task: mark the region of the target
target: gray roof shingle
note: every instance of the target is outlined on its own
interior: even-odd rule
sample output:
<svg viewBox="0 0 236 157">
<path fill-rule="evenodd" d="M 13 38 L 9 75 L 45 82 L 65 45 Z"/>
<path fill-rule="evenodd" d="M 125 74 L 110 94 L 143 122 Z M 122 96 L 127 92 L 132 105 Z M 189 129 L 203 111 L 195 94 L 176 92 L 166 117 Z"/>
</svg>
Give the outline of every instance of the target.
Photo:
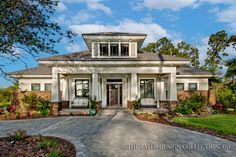
<svg viewBox="0 0 236 157">
<path fill-rule="evenodd" d="M 84 33 L 81 35 L 85 36 L 83 35 L 88 35 L 103 36 L 147 36 L 147 34 L 141 33 L 135 33 L 121 32 L 98 32 L 94 33 Z"/>
<path fill-rule="evenodd" d="M 182 66 L 184 67 L 177 67 L 177 75 L 213 75 L 213 73 L 209 71 L 204 70 L 197 68 L 186 66 Z"/>
<path fill-rule="evenodd" d="M 81 51 L 83 52 L 78 52 L 67 54 L 62 55 L 58 55 L 46 58 L 41 58 L 37 60 L 40 61 L 189 61 L 189 59 L 173 56 L 160 54 L 149 52 L 139 52 L 137 58 L 114 58 L 116 57 L 110 58 L 92 58 L 91 53 L 88 51 Z"/>
<path fill-rule="evenodd" d="M 12 75 L 51 75 L 52 73 L 52 68 L 50 67 L 45 66 L 41 65 L 39 65 L 39 66 L 31 68 L 21 70 L 9 73 L 7 74 Z"/>
</svg>

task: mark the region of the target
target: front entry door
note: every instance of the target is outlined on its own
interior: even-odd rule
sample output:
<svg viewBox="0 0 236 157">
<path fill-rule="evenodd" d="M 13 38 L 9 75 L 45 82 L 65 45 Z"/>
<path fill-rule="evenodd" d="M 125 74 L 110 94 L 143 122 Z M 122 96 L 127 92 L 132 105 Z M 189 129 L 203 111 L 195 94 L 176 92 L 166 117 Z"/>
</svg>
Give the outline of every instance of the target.
<svg viewBox="0 0 236 157">
<path fill-rule="evenodd" d="M 107 84 L 107 102 L 108 106 L 120 106 L 122 101 L 122 85 L 120 84 Z"/>
</svg>

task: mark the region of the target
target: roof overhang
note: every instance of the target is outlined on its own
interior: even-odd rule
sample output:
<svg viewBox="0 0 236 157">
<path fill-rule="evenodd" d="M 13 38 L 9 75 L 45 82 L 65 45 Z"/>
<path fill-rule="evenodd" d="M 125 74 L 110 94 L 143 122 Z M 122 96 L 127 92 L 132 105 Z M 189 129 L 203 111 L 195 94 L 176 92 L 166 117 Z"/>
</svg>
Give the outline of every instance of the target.
<svg viewBox="0 0 236 157">
<path fill-rule="evenodd" d="M 119 66 L 117 65 L 129 66 L 136 65 L 134 66 L 153 65 L 160 65 L 158 66 L 168 65 L 175 66 L 189 64 L 189 61 L 39 61 L 39 63 L 44 65 L 51 66 L 60 65 L 65 66 L 72 65 L 70 66 L 76 65 L 87 66 L 91 67 L 92 66 Z"/>
<path fill-rule="evenodd" d="M 200 75 L 176 75 L 177 78 L 207 78 L 216 77 L 220 77 L 220 75 L 207 75 L 204 74 Z"/>
</svg>

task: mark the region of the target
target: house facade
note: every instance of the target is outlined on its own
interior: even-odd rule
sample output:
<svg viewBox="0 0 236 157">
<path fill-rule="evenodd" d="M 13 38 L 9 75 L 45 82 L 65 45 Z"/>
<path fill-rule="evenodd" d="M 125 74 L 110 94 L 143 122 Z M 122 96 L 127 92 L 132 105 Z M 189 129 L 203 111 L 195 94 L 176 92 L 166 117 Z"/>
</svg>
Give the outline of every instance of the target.
<svg viewBox="0 0 236 157">
<path fill-rule="evenodd" d="M 108 33 L 94 33 L 82 34 L 84 40 L 88 48 L 87 51 L 78 52 L 38 59 L 39 66 L 34 68 L 13 72 L 9 74 L 18 79 L 19 86 L 21 91 L 51 91 L 51 103 L 58 105 L 62 103 L 69 108 L 87 107 L 90 98 L 95 99 L 101 102 L 103 108 L 110 106 L 114 106 L 127 107 L 127 103 L 131 100 L 141 98 L 141 103 L 143 107 L 147 107 L 152 106 L 159 107 L 162 102 L 177 103 L 177 91 L 208 91 L 208 79 L 214 76 L 209 72 L 190 67 L 188 59 L 148 52 L 142 52 L 140 49 L 146 37 L 146 34 L 132 33 L 106 32 Z"/>
</svg>

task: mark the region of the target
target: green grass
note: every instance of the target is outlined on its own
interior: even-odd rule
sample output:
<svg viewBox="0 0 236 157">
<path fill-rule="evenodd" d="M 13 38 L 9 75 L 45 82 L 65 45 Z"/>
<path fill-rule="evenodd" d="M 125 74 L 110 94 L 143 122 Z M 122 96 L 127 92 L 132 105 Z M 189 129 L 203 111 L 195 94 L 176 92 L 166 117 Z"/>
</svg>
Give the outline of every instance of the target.
<svg viewBox="0 0 236 157">
<path fill-rule="evenodd" d="M 198 128 L 204 128 L 209 129 L 223 135 L 236 135 L 236 115 L 230 114 L 217 114 L 207 117 L 197 118 L 199 117 L 178 117 L 174 118 L 174 122 L 181 125 L 188 126 L 192 126 Z"/>
</svg>

